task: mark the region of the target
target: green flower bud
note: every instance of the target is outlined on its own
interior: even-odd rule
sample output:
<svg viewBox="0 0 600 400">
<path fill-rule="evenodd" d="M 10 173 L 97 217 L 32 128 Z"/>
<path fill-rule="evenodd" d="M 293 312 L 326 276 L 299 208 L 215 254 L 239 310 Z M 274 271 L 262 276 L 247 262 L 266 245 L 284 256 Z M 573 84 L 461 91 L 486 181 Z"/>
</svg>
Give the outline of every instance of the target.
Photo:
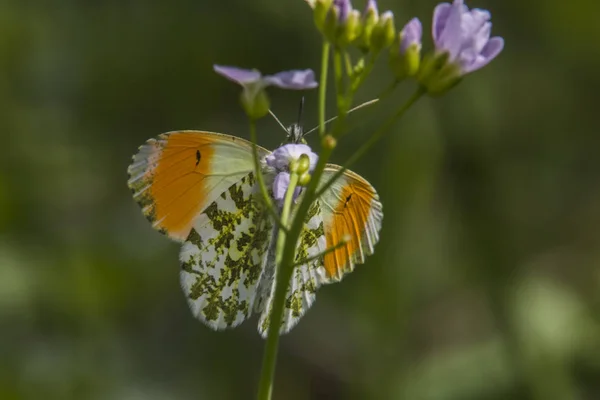
<svg viewBox="0 0 600 400">
<path fill-rule="evenodd" d="M 270 100 L 262 84 L 256 83 L 258 84 L 249 85 L 245 87 L 241 94 L 240 99 L 243 108 L 250 119 L 258 119 L 267 115 L 270 108 Z"/>
<path fill-rule="evenodd" d="M 362 30 L 362 25 L 360 13 L 356 10 L 352 10 L 346 22 L 345 26 L 343 26 L 340 38 L 339 39 L 339 44 L 343 46 L 348 44 L 354 41 L 359 37 Z"/>
<path fill-rule="evenodd" d="M 364 14 L 363 18 L 362 27 L 362 31 L 360 37 L 357 39 L 356 44 L 362 51 L 366 52 L 370 49 L 371 45 L 371 40 L 373 31 L 379 20 L 379 17 L 376 5 L 374 1 L 370 1 Z"/>
<path fill-rule="evenodd" d="M 393 14 L 391 11 L 387 11 L 382 14 L 380 19 L 373 29 L 371 36 L 371 51 L 376 53 L 392 45 L 396 36 L 396 32 Z"/>
<path fill-rule="evenodd" d="M 400 80 L 416 75 L 419 70 L 421 58 L 421 47 L 422 27 L 420 22 L 417 18 L 413 18 L 402 30 L 398 35 L 390 51 L 389 65 L 396 78 Z"/>
<path fill-rule="evenodd" d="M 316 0 L 313 4 L 313 15 L 315 24 L 319 30 L 323 33 L 325 32 L 325 23 L 327 19 L 328 13 L 331 7 L 333 0 Z"/>
<path fill-rule="evenodd" d="M 301 175 L 309 171 L 310 165 L 310 159 L 308 155 L 306 154 L 302 154 L 299 159 L 297 165 L 297 169 L 295 172 L 300 175 Z"/>
<path fill-rule="evenodd" d="M 332 135 L 328 134 L 323 137 L 322 144 L 323 148 L 330 150 L 332 150 L 336 147 L 337 143 L 337 141 Z"/>
<path fill-rule="evenodd" d="M 311 175 L 307 172 L 306 172 L 299 176 L 298 185 L 301 186 L 307 186 L 309 183 L 311 179 Z"/>
</svg>

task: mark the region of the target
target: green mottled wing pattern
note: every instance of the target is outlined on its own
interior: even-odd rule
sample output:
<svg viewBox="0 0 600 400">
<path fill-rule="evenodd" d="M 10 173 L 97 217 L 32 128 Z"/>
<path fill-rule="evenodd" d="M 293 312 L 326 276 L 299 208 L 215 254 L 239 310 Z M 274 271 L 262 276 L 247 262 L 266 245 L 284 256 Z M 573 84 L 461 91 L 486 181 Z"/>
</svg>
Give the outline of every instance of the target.
<svg viewBox="0 0 600 400">
<path fill-rule="evenodd" d="M 261 202 L 259 188 L 251 172 L 223 193 L 198 216 L 194 222 L 193 227 L 180 252 L 181 270 L 181 285 L 186 295 L 192 312 L 195 316 L 213 329 L 223 329 L 236 326 L 252 314 L 258 286 L 266 266 L 268 249 L 271 241 L 272 225 Z"/>
<path fill-rule="evenodd" d="M 295 267 L 286 295 L 284 313 L 280 330 L 281 335 L 286 333 L 293 328 L 315 300 L 317 288 L 325 281 L 325 271 L 322 257 L 308 263 Z M 325 250 L 326 244 L 323 222 L 321 215 L 321 207 L 319 201 L 315 201 L 309 210 L 304 226 L 299 239 L 299 243 L 296 254 L 296 262 L 315 256 Z M 265 277 L 261 283 L 261 287 L 265 287 L 269 290 L 261 290 L 260 298 L 257 304 L 261 304 L 257 311 L 261 312 L 258 329 L 261 336 L 266 337 L 268 331 L 270 316 L 274 298 L 275 265 L 274 258 L 270 255 L 267 263 Z"/>
</svg>

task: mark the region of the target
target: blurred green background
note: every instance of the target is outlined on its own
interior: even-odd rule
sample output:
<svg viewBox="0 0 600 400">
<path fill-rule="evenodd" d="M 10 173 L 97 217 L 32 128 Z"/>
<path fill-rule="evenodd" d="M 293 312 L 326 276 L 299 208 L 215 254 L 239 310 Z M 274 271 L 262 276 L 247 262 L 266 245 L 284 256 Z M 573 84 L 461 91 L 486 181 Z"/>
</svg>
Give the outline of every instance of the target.
<svg viewBox="0 0 600 400">
<path fill-rule="evenodd" d="M 275 399 L 314 399 L 535 400 L 600 399 L 600 133 L 598 119 L 600 79 L 600 2 L 589 0 L 557 1 L 479 0 L 467 4 L 492 10 L 495 35 L 505 37 L 506 49 L 492 64 L 471 76 L 443 98 L 421 100 L 384 140 L 354 168 L 379 190 L 385 213 L 382 235 L 374 256 L 341 283 L 324 287 L 301 323 L 282 339 L 275 388 Z M 251 399 L 255 395 L 264 342 L 256 332 L 256 317 L 235 330 L 214 332 L 192 317 L 179 286 L 178 245 L 153 231 L 132 199 L 126 184 L 129 158 L 146 139 L 174 129 L 202 129 L 249 137 L 246 122 L 237 101 L 239 88 L 212 72 L 213 63 L 255 67 L 268 73 L 295 68 L 319 68 L 320 41 L 307 6 L 301 0 L 41 1 L 1 1 L 0 7 L 0 297 L 0 399 Z M 356 129 L 341 144 L 334 160 L 341 163 L 413 88 L 406 83 L 392 102 L 375 109 L 359 111 L 352 118 Z M 431 47 L 429 31 L 434 0 L 380 0 L 380 10 L 393 9 L 398 28 L 415 15 L 424 22 L 426 49 Z M 272 90 L 273 109 L 286 124 L 295 121 L 300 93 Z M 283 140 L 283 131 L 267 118 L 260 123 L 260 143 L 270 148 Z M 359 97 L 365 101 L 387 85 L 390 78 L 383 63 Z M 316 91 L 307 92 L 306 126 L 316 124 Z"/>
</svg>

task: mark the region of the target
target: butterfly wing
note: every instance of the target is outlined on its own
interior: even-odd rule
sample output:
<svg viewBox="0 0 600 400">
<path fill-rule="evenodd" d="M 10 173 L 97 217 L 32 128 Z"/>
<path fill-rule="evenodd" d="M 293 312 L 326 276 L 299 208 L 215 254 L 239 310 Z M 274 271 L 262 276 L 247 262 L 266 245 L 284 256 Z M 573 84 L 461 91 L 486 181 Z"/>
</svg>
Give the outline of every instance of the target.
<svg viewBox="0 0 600 400">
<path fill-rule="evenodd" d="M 199 319 L 214 329 L 222 329 L 236 326 L 253 313 L 258 284 L 264 274 L 267 255 L 272 233 L 272 224 L 262 202 L 256 201 L 261 196 L 252 172 L 231 186 L 196 218 L 193 227 L 180 252 L 180 260 L 182 265 L 181 284 L 193 314 Z"/>
<path fill-rule="evenodd" d="M 321 204 L 321 214 L 324 225 L 324 232 L 327 248 L 335 246 L 347 235 L 350 239 L 347 244 L 324 256 L 323 265 L 325 272 L 325 283 L 340 281 L 345 274 L 351 272 L 356 264 L 364 263 L 366 257 L 374 252 L 374 247 L 378 240 L 383 216 L 382 207 L 377 192 L 366 180 L 354 172 L 348 170 L 331 186 L 325 191 L 319 200 Z M 326 182 L 342 167 L 332 164 L 328 164 L 323 175 L 322 182 Z"/>
<path fill-rule="evenodd" d="M 238 325 L 252 312 L 257 285 L 263 272 L 272 226 L 260 198 L 259 188 L 253 176 L 254 164 L 251 143 L 236 137 L 216 133 L 195 131 L 178 131 L 163 134 L 141 146 L 128 170 L 130 177 L 128 183 L 143 211 L 155 228 L 175 240 L 183 242 L 180 254 L 181 266 L 181 284 L 193 314 L 215 330 Z M 259 157 L 263 158 L 270 152 L 258 147 Z"/>
<path fill-rule="evenodd" d="M 184 241 L 189 236 L 195 217 L 214 202 L 219 195 L 254 170 L 251 142 L 236 137 L 217 133 L 197 131 L 176 131 L 159 135 L 157 139 L 151 139 L 141 146 L 128 169 L 129 177 L 128 184 L 132 191 L 134 198 L 140 205 L 144 214 L 155 228 L 175 240 Z M 259 146 L 258 150 L 260 159 L 270 152 Z"/>
<path fill-rule="evenodd" d="M 300 238 L 296 254 L 296 262 L 313 257 L 329 248 L 338 244 L 347 235 L 350 239 L 349 243 L 322 257 L 295 267 L 287 291 L 280 334 L 284 334 L 294 327 L 315 300 L 316 291 L 322 284 L 339 281 L 346 273 L 351 272 L 356 264 L 364 263 L 366 256 L 372 254 L 379 237 L 383 215 L 378 195 L 373 187 L 364 179 L 351 171 L 345 171 L 343 175 L 312 204 L 307 216 Z M 274 284 L 271 278 L 271 285 L 262 307 L 258 330 L 263 337 L 267 336 L 274 291 Z M 329 181 L 342 167 L 332 164 L 328 164 L 321 179 L 323 183 Z"/>
</svg>

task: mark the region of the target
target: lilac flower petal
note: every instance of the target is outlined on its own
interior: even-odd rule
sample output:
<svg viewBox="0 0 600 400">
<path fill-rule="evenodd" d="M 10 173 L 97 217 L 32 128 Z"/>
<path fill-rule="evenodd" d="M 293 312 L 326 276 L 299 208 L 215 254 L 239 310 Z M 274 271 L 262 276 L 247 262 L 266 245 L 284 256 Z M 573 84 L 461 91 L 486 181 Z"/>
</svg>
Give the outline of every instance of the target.
<svg viewBox="0 0 600 400">
<path fill-rule="evenodd" d="M 288 170 L 291 160 L 298 160 L 302 154 L 309 155 L 310 163 L 309 171 L 312 171 L 315 167 L 319 157 L 313 152 L 309 146 L 304 144 L 287 144 L 280 147 L 273 151 L 270 155 L 266 157 L 266 164 L 280 171 Z"/>
<path fill-rule="evenodd" d="M 283 202 L 290 180 L 290 172 L 281 172 L 276 175 L 273 184 L 273 196 L 275 200 L 279 202 Z"/>
<path fill-rule="evenodd" d="M 375 15 L 378 15 L 378 9 L 376 0 L 368 0 L 367 5 L 366 5 L 364 14 L 366 15 L 367 14 L 369 10 L 373 10 Z"/>
<path fill-rule="evenodd" d="M 444 29 L 440 35 L 438 46 L 442 48 L 448 52 L 450 56 L 450 60 L 454 60 L 458 55 L 463 43 L 462 26 L 462 18 L 463 14 L 462 9 L 463 5 L 461 0 L 455 0 L 452 6 L 447 20 Z"/>
<path fill-rule="evenodd" d="M 482 52 L 472 64 L 465 68 L 465 73 L 469 73 L 477 70 L 485 66 L 497 56 L 502 50 L 504 46 L 504 42 L 503 38 L 499 37 L 494 37 L 489 40 L 487 44 L 484 48 Z"/>
<path fill-rule="evenodd" d="M 434 12 L 432 27 L 432 36 L 436 47 L 439 47 L 439 39 L 441 35 L 445 28 L 447 21 L 449 15 L 452 7 L 449 3 L 441 3 L 435 7 Z"/>
<path fill-rule="evenodd" d="M 483 25 L 491 19 L 490 11 L 479 9 L 473 9 L 470 11 L 467 9 L 462 15 L 462 27 L 463 32 L 467 35 L 471 35 L 478 31 Z"/>
<path fill-rule="evenodd" d="M 267 84 L 286 89 L 294 89 L 298 90 L 315 88 L 319 85 L 315 80 L 314 72 L 309 69 L 304 70 L 293 70 L 281 72 L 274 75 L 267 76 L 263 79 Z"/>
<path fill-rule="evenodd" d="M 215 72 L 241 85 L 245 85 L 257 82 L 261 80 L 261 73 L 256 70 L 251 70 L 243 69 L 235 67 L 227 66 L 214 65 L 213 67 Z"/>
<path fill-rule="evenodd" d="M 337 10 L 338 14 L 338 18 L 339 22 L 343 22 L 342 23 L 346 21 L 349 15 L 352 10 L 352 6 L 350 0 L 334 0 L 333 3 L 333 7 Z"/>
<path fill-rule="evenodd" d="M 400 52 L 404 54 L 409 46 L 414 44 L 421 45 L 422 33 L 422 26 L 420 21 L 418 18 L 414 18 L 409 21 L 401 31 L 401 35 Z"/>
<path fill-rule="evenodd" d="M 286 172 L 281 172 L 276 175 L 273 184 L 273 198 L 281 205 L 283 202 L 290 183 L 290 173 Z M 301 192 L 302 188 L 297 186 L 294 191 L 293 198 L 295 201 Z"/>
</svg>

